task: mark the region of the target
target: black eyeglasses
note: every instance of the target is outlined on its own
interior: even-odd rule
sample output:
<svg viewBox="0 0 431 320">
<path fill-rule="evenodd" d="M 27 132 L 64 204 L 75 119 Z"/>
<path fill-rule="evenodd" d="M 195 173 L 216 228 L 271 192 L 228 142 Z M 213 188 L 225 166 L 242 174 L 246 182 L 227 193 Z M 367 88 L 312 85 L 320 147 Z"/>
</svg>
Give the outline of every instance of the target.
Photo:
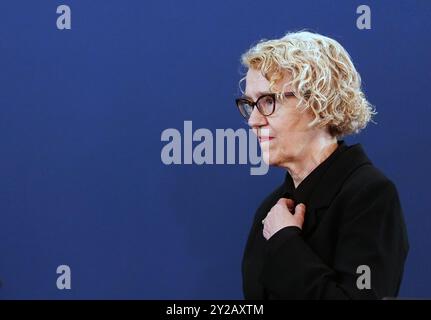
<svg viewBox="0 0 431 320">
<path fill-rule="evenodd" d="M 242 116 L 247 120 L 249 119 L 253 111 L 253 108 L 256 107 L 261 114 L 265 116 L 268 116 L 274 113 L 276 105 L 277 95 L 279 94 L 273 93 L 269 93 L 260 96 L 255 102 L 243 97 L 236 99 L 236 104 Z M 283 94 L 285 97 L 294 96 L 294 92 L 286 92 Z"/>
</svg>

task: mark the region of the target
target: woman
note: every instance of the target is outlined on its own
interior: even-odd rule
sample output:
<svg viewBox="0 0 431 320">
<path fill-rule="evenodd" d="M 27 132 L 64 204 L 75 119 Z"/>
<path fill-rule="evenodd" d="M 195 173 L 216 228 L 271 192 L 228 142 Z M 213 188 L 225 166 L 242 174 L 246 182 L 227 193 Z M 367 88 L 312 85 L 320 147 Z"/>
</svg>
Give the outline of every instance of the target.
<svg viewBox="0 0 431 320">
<path fill-rule="evenodd" d="M 260 42 L 242 56 L 242 62 L 247 68 L 245 96 L 237 100 L 238 108 L 258 137 L 264 159 L 269 164 L 287 169 L 285 181 L 266 198 L 257 210 L 244 253 L 242 266 L 244 295 L 246 299 L 378 299 L 397 296 L 408 250 L 408 240 L 396 186 L 371 163 L 360 144 L 349 146 L 340 138 L 364 129 L 375 113 L 361 90 L 361 79 L 345 49 L 333 39 L 309 32 L 288 33 L 284 38 Z"/>
</svg>

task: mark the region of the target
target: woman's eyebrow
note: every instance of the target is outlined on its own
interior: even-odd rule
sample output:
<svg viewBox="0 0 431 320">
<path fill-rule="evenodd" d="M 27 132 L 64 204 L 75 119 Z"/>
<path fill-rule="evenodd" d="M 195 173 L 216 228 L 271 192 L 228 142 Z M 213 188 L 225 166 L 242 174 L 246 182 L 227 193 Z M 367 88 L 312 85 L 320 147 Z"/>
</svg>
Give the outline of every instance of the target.
<svg viewBox="0 0 431 320">
<path fill-rule="evenodd" d="M 272 92 L 268 91 L 261 91 L 257 92 L 257 97 L 259 97 L 263 95 L 272 94 Z"/>
<path fill-rule="evenodd" d="M 256 92 L 256 97 L 258 98 L 263 95 L 271 94 L 273 92 L 265 91 L 258 91 L 260 92 Z M 245 94 L 241 97 L 243 98 L 251 100 L 254 100 L 251 97 Z"/>
</svg>

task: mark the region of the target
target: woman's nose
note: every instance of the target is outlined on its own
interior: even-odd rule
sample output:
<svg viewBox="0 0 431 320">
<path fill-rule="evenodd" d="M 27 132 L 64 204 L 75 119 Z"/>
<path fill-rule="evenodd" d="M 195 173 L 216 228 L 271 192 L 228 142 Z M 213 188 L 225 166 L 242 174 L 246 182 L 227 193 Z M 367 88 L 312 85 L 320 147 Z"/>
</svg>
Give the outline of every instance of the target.
<svg viewBox="0 0 431 320">
<path fill-rule="evenodd" d="M 248 125 L 251 127 L 256 127 L 264 125 L 268 122 L 267 121 L 266 117 L 261 114 L 255 106 L 248 120 Z"/>
</svg>

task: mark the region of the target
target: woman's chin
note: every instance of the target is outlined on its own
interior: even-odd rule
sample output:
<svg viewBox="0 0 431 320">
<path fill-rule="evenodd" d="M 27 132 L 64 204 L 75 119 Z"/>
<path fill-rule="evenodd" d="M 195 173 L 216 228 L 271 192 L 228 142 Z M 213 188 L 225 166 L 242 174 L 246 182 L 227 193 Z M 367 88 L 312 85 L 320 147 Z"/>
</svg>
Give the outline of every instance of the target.
<svg viewBox="0 0 431 320">
<path fill-rule="evenodd" d="M 264 152 L 263 154 L 262 152 L 262 158 L 264 162 L 268 165 L 272 165 L 270 163 L 270 158 L 268 153 Z"/>
<path fill-rule="evenodd" d="M 269 166 L 274 166 L 274 165 L 276 166 L 277 164 L 275 160 L 277 160 L 272 156 L 270 156 L 269 152 L 262 152 L 262 158 L 265 163 Z"/>
<path fill-rule="evenodd" d="M 263 161 L 269 166 L 280 166 L 284 163 L 283 160 L 283 154 L 280 154 L 280 152 L 277 152 L 278 150 L 272 147 L 270 148 L 269 144 L 264 144 L 266 145 L 261 146 L 261 156 Z"/>
<path fill-rule="evenodd" d="M 271 154 L 271 155 L 267 152 L 262 152 L 262 159 L 268 166 L 283 167 L 284 167 L 285 161 L 280 157 L 275 156 L 277 155 Z"/>
</svg>

